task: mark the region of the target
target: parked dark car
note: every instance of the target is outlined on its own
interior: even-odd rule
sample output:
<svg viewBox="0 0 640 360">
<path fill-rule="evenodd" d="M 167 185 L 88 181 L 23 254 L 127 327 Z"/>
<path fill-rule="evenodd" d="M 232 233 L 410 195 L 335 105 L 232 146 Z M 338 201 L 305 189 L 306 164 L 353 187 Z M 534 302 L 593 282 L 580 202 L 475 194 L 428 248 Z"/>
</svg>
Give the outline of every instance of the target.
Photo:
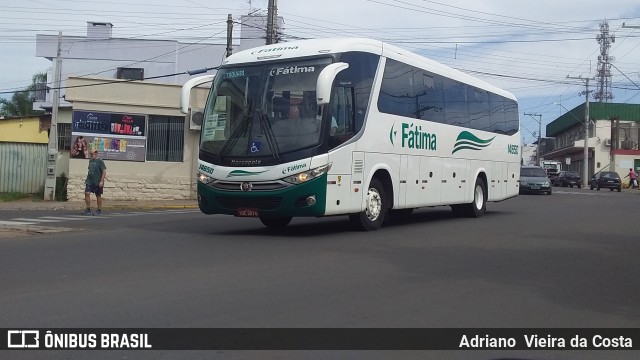
<svg viewBox="0 0 640 360">
<path fill-rule="evenodd" d="M 581 189 L 582 185 L 582 181 L 581 177 L 578 173 L 570 171 L 561 171 L 558 175 L 553 184 L 557 186 L 567 187 L 571 187 L 576 186 Z"/>
<path fill-rule="evenodd" d="M 523 166 L 520 171 L 520 180 L 519 193 L 546 193 L 550 195 L 552 194 L 552 188 L 551 183 L 545 171 L 542 167 L 534 166 Z"/>
<path fill-rule="evenodd" d="M 616 190 L 620 192 L 622 187 L 621 183 L 621 179 L 618 173 L 614 172 L 600 172 L 595 174 L 592 178 L 590 182 L 590 188 L 592 191 L 595 187 L 598 191 L 602 188 L 609 188 L 611 191 Z"/>
</svg>

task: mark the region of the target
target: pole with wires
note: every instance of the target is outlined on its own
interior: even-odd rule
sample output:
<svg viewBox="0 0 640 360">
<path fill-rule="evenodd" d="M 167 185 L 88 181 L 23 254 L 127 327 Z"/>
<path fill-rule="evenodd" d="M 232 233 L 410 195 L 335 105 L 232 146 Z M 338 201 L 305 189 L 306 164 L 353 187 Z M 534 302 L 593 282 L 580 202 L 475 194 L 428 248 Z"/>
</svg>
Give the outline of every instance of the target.
<svg viewBox="0 0 640 360">
<path fill-rule="evenodd" d="M 580 80 L 584 81 L 586 87 L 585 94 L 585 108 L 584 131 L 584 144 L 583 175 L 582 184 L 585 189 L 588 185 L 589 181 L 588 177 L 589 161 L 588 153 L 589 154 L 588 148 L 589 132 L 589 83 L 592 78 L 572 77 L 567 76 L 567 79 L 573 79 Z"/>
<path fill-rule="evenodd" d="M 277 26 L 276 22 L 277 16 L 277 0 L 269 0 L 268 9 L 267 24 L 267 28 L 266 45 L 277 43 Z"/>
<path fill-rule="evenodd" d="M 232 15 L 233 14 L 228 14 L 227 23 L 227 42 L 226 53 L 225 57 L 229 57 L 233 53 L 232 44 L 233 20 Z"/>
<path fill-rule="evenodd" d="M 61 54 L 62 32 L 59 31 L 57 43 L 57 53 L 55 67 L 53 96 L 52 107 L 52 112 L 48 144 L 47 165 L 47 174 L 45 180 L 45 188 L 43 201 L 51 201 L 55 200 L 56 180 L 57 157 L 58 143 L 57 122 L 58 124 L 58 111 L 60 99 L 61 63 Z"/>
<path fill-rule="evenodd" d="M 541 126 L 541 114 L 533 113 L 524 113 L 524 115 L 526 115 L 531 116 L 535 121 L 535 117 L 539 117 L 537 121 L 539 126 L 538 127 L 538 138 L 537 142 L 536 159 L 536 164 L 538 165 L 540 164 L 540 160 L 542 160 L 541 153 Z"/>
</svg>

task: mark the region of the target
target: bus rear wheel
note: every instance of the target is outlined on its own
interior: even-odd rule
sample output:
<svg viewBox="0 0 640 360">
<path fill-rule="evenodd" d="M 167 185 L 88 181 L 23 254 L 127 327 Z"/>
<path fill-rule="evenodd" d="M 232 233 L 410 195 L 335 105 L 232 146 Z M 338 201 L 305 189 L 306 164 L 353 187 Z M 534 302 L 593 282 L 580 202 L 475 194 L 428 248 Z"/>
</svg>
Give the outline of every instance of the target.
<svg viewBox="0 0 640 360">
<path fill-rule="evenodd" d="M 465 204 L 465 212 L 468 217 L 481 217 L 486 211 L 486 200 L 487 196 L 486 193 L 486 189 L 484 181 L 480 178 L 478 178 L 475 183 L 473 195 L 473 200 L 470 204 Z"/>
<path fill-rule="evenodd" d="M 293 217 L 262 217 L 261 215 L 260 220 L 266 227 L 277 229 L 286 227 L 291 221 Z"/>
<path fill-rule="evenodd" d="M 382 182 L 376 178 L 373 178 L 367 191 L 366 198 L 365 210 L 357 214 L 354 214 L 349 216 L 351 224 L 356 230 L 365 231 L 372 231 L 380 228 L 385 218 L 388 208 L 386 196 Z"/>
</svg>

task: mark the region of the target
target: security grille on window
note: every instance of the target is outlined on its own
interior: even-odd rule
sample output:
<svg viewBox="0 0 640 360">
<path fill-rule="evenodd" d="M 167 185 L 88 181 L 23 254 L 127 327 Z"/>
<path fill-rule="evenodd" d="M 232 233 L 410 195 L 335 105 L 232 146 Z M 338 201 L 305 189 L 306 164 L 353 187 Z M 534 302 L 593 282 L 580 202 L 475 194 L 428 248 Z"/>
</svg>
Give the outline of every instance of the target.
<svg viewBox="0 0 640 360">
<path fill-rule="evenodd" d="M 147 152 L 146 161 L 183 162 L 185 117 L 155 116 L 149 116 L 147 142 Z"/>
<path fill-rule="evenodd" d="M 117 79 L 138 80 L 143 80 L 144 78 L 144 69 L 142 68 L 128 68 L 121 67 L 117 68 Z"/>
<path fill-rule="evenodd" d="M 48 87 L 46 82 L 39 82 L 37 83 L 36 84 L 36 89 L 34 93 L 36 102 L 42 102 L 46 101 L 46 94 L 48 90 Z"/>
<path fill-rule="evenodd" d="M 71 146 L 71 123 L 58 123 L 57 126 L 58 146 L 58 150 L 70 150 Z"/>
</svg>

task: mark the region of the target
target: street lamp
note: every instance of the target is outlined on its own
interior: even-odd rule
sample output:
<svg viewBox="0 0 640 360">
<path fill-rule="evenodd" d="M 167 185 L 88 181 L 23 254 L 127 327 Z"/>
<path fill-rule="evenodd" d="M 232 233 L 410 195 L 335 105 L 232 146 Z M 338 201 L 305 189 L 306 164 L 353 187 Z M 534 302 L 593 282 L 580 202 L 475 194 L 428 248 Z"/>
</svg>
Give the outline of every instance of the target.
<svg viewBox="0 0 640 360">
<path fill-rule="evenodd" d="M 582 178 L 583 187 L 586 188 L 588 184 L 588 147 L 589 131 L 589 127 L 588 114 L 586 120 L 581 120 L 560 103 L 555 101 L 554 104 L 560 106 L 568 113 L 579 121 L 579 122 L 584 124 L 584 144 L 583 148 L 584 150 L 583 158 L 584 156 L 583 163 L 583 180 Z"/>
</svg>

